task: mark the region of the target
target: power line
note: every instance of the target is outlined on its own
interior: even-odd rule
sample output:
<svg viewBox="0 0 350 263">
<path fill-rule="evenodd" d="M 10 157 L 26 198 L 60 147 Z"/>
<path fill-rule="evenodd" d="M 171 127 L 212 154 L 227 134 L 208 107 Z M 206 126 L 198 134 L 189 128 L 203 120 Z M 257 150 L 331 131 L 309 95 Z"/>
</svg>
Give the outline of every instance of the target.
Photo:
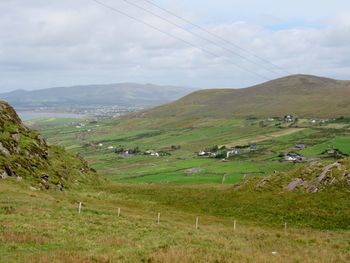
<svg viewBox="0 0 350 263">
<path fill-rule="evenodd" d="M 264 62 L 269 64 L 279 70 L 289 75 L 292 74 L 283 68 L 275 64 L 267 59 L 257 55 L 250 51 L 216 34 L 210 31 L 199 25 L 198 25 L 191 21 L 180 16 L 175 13 L 164 8 L 151 1 L 147 0 L 143 0 L 143 1 L 148 3 L 169 14 L 187 23 L 216 38 L 250 55 Z"/>
<path fill-rule="evenodd" d="M 145 8 L 127 0 L 121 0 L 128 4 L 133 6 L 150 14 L 174 26 L 190 34 L 216 46 L 227 51 L 232 54 L 245 60 L 261 68 L 261 67 L 270 72 L 280 77 L 281 75 L 275 71 L 269 68 L 262 64 L 248 58 L 224 46 L 219 44 L 216 42 L 204 37 L 185 28 L 151 11 Z"/>
<path fill-rule="evenodd" d="M 112 11 L 127 17 L 137 22 L 147 26 L 170 37 L 180 41 L 184 43 L 197 49 L 199 49 L 208 54 L 215 57 L 219 58 L 223 57 L 219 55 L 201 47 L 199 47 L 192 43 L 188 41 L 162 30 L 144 21 L 124 12 L 116 8 L 106 4 L 98 0 L 91 0 L 95 3 L 104 7 L 111 10 Z M 271 80 L 268 78 L 258 73 L 241 66 L 238 65 L 230 60 L 226 61 L 231 64 L 240 69 L 257 76 L 265 80 Z"/>
</svg>

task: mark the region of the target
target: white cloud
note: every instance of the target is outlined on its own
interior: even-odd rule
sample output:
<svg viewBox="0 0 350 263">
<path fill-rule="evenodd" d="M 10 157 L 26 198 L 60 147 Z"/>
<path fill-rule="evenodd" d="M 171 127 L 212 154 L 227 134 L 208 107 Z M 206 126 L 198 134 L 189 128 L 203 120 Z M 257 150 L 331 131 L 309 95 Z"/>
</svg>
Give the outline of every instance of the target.
<svg viewBox="0 0 350 263">
<path fill-rule="evenodd" d="M 195 48 L 95 4 L 91 1 L 80 0 L 74 1 L 14 0 L 0 3 L 0 92 L 17 88 L 31 89 L 65 85 L 127 81 L 163 83 L 204 87 L 227 86 L 238 87 L 264 81 L 238 68 L 244 68 L 270 77 L 274 77 L 271 73 L 232 54 L 147 14 L 143 13 L 120 2 L 104 0 L 112 5 L 167 32 L 204 48 L 206 51 Z M 317 27 L 309 26 L 297 26 L 271 30 L 265 23 L 258 24 L 253 21 L 235 21 L 227 23 L 210 22 L 205 28 L 233 42 L 258 55 L 271 60 L 291 73 L 309 73 L 341 78 L 349 78 L 350 61 L 346 58 L 350 51 L 350 13 L 343 13 Z M 277 23 L 280 19 L 272 15 L 265 15 L 263 20 Z M 234 51 L 260 63 L 255 57 L 234 48 Z M 193 28 L 195 33 L 207 38 L 211 37 Z M 213 58 L 207 51 L 220 55 Z"/>
</svg>

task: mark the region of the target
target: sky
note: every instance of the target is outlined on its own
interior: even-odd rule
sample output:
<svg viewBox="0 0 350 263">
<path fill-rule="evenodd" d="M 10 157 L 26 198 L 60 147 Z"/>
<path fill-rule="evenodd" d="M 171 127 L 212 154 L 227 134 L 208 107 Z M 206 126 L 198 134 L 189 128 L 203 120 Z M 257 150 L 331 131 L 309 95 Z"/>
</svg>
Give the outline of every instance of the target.
<svg viewBox="0 0 350 263">
<path fill-rule="evenodd" d="M 97 0 L 110 7 L 109 9 L 93 0 L 0 0 L 0 93 L 20 89 L 30 90 L 61 86 L 129 82 L 148 83 L 187 86 L 202 88 L 241 88 L 290 74 L 310 74 L 342 79 L 350 79 L 350 1 L 340 0 L 307 0 L 280 1 L 274 0 L 215 0 L 210 1 L 196 0 L 187 1 L 151 0 Z M 151 2 L 191 22 L 190 24 L 155 7 Z M 192 24 L 200 26 L 204 31 Z"/>
</svg>

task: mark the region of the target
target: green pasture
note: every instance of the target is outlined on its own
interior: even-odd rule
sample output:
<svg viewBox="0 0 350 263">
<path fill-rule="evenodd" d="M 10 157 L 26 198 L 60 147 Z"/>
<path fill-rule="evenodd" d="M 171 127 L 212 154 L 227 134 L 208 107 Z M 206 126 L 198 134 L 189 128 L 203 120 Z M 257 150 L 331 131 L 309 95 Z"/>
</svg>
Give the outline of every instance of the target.
<svg viewBox="0 0 350 263">
<path fill-rule="evenodd" d="M 37 120 L 32 126 L 39 129 L 50 142 L 64 146 L 69 151 L 82 154 L 98 172 L 116 181 L 133 183 L 192 184 L 233 184 L 238 182 L 245 176 L 250 176 L 254 175 L 263 176 L 269 175 L 275 171 L 286 171 L 300 165 L 281 161 L 280 154 L 298 151 L 293 147 L 301 142 L 307 147 L 299 152 L 307 157 L 318 158 L 321 152 L 331 146 L 340 149 L 343 153 L 350 154 L 350 131 L 342 127 L 338 129 L 326 126 L 318 127 L 313 125 L 307 126 L 288 134 L 288 127 L 278 127 L 275 122 L 265 122 L 262 126 L 260 120 L 226 119 L 202 119 L 177 121 L 173 119 L 121 118 L 117 119 L 104 119 L 96 121 L 86 120 Z M 259 146 L 256 152 L 246 153 L 232 157 L 229 161 L 225 162 L 220 159 L 213 159 L 197 157 L 197 152 L 211 146 L 233 144 L 241 142 L 256 142 Z M 141 155 L 125 158 L 115 154 L 113 149 L 108 149 L 109 146 L 116 147 L 120 145 L 126 148 L 139 147 L 141 151 L 152 149 L 157 151 L 162 150 L 171 152 L 171 156 L 155 157 Z M 189 175 L 185 170 L 198 168 L 199 172 Z M 171 150 L 172 145 L 180 146 L 179 150 Z M 280 136 L 268 136 L 281 132 Z M 83 124 L 79 129 L 75 126 Z M 95 147 L 88 147 L 89 143 Z M 102 142 L 102 146 L 96 146 Z"/>
</svg>

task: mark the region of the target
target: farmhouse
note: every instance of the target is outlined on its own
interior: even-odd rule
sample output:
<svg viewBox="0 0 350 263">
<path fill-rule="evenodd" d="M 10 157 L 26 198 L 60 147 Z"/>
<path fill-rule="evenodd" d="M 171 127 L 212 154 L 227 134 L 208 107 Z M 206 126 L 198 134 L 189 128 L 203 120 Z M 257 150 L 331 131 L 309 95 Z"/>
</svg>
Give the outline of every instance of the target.
<svg viewBox="0 0 350 263">
<path fill-rule="evenodd" d="M 333 148 L 330 148 L 321 153 L 322 155 L 326 155 L 330 157 L 338 158 L 343 157 L 348 155 L 346 154 L 344 154 L 341 150 Z"/>
<path fill-rule="evenodd" d="M 218 154 L 216 153 L 210 153 L 209 156 L 211 158 L 217 158 Z"/>
<path fill-rule="evenodd" d="M 144 156 L 145 155 L 156 157 L 161 157 L 170 156 L 171 154 L 170 152 L 166 151 L 161 151 L 163 150 L 158 151 L 152 150 L 148 150 L 144 152 Z"/>
<path fill-rule="evenodd" d="M 209 156 L 213 153 L 206 151 L 200 151 L 200 153 L 199 151 L 197 155 L 201 157 L 205 156 Z"/>
<path fill-rule="evenodd" d="M 296 144 L 294 147 L 295 149 L 300 150 L 305 149 L 306 145 L 304 144 L 299 143 L 301 144 Z"/>
<path fill-rule="evenodd" d="M 227 159 L 232 155 L 239 155 L 241 153 L 240 149 L 239 149 L 233 148 L 235 149 L 232 149 L 228 151 L 227 151 L 226 155 L 226 159 Z"/>
<path fill-rule="evenodd" d="M 284 160 L 287 161 L 295 162 L 299 161 L 303 161 L 304 159 L 305 158 L 301 155 L 296 153 L 289 153 L 285 155 Z"/>
<path fill-rule="evenodd" d="M 250 147 L 250 151 L 256 151 L 258 149 L 257 144 L 251 144 Z"/>
<path fill-rule="evenodd" d="M 151 156 L 159 157 L 160 156 L 158 152 L 154 152 L 156 153 L 152 153 Z"/>
<path fill-rule="evenodd" d="M 295 121 L 295 117 L 292 115 L 288 115 L 284 116 L 284 121 L 289 122 L 294 122 Z"/>
<path fill-rule="evenodd" d="M 155 153 L 155 151 L 153 150 L 147 150 L 143 153 L 146 155 L 150 155 Z"/>
</svg>

